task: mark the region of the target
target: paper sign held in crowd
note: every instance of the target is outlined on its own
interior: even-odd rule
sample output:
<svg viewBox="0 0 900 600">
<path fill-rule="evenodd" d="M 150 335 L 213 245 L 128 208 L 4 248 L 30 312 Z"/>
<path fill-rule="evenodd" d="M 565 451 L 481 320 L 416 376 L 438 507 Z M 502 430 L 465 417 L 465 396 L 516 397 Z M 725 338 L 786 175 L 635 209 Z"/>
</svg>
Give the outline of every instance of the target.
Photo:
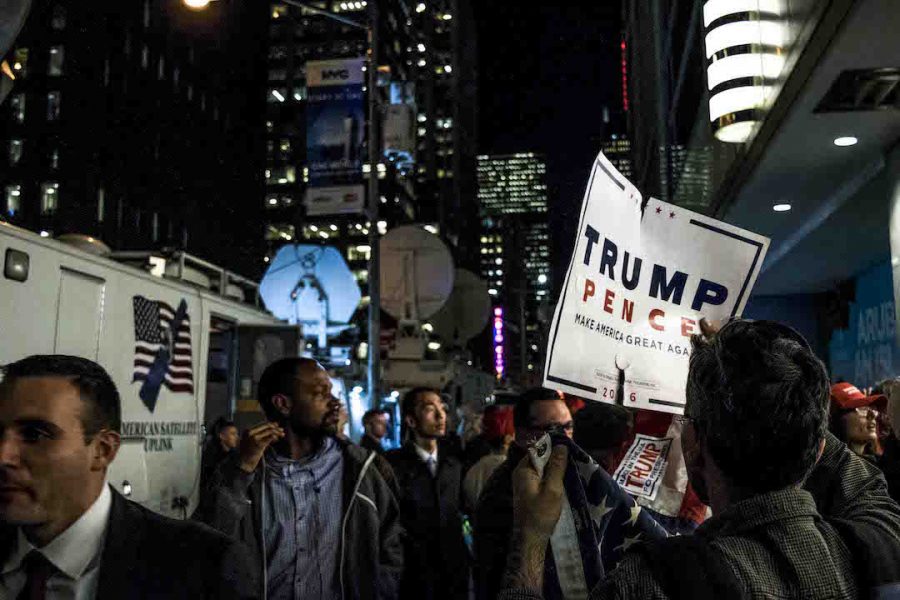
<svg viewBox="0 0 900 600">
<path fill-rule="evenodd" d="M 690 336 L 700 332 L 699 319 L 721 320 L 741 315 L 768 249 L 768 239 L 674 205 L 650 198 L 642 212 L 642 196 L 601 153 L 594 164 L 582 207 L 574 251 L 550 331 L 544 384 L 585 398 L 616 403 L 620 372 L 624 370 L 624 406 L 682 414 L 685 401 L 684 393 L 690 349 Z"/>
</svg>

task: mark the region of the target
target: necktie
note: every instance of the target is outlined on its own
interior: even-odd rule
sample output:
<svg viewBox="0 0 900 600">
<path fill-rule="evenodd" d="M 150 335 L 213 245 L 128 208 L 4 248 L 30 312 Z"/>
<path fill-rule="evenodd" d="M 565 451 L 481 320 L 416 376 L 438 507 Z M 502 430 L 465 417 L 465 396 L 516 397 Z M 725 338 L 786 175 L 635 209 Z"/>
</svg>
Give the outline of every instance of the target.
<svg viewBox="0 0 900 600">
<path fill-rule="evenodd" d="M 435 458 L 432 456 L 428 456 L 426 463 L 427 467 L 432 476 L 435 477 L 437 472 L 437 464 Z"/>
<path fill-rule="evenodd" d="M 47 583 L 50 577 L 56 572 L 55 568 L 45 556 L 36 550 L 32 550 L 25 558 L 23 562 L 24 568 L 26 575 L 26 582 L 25 586 L 18 596 L 16 600 L 46 600 L 46 593 Z"/>
</svg>

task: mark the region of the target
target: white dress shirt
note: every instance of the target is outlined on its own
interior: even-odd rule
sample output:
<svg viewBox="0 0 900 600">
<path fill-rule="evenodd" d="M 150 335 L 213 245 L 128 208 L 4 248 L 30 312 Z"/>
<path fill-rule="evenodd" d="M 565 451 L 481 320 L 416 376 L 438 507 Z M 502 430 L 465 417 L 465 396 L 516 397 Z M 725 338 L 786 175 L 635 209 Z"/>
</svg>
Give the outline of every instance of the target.
<svg viewBox="0 0 900 600">
<path fill-rule="evenodd" d="M 100 559 L 111 508 L 112 496 L 108 485 L 104 485 L 101 493 L 93 504 L 81 517 L 62 533 L 38 551 L 59 571 L 50 578 L 47 584 L 46 600 L 92 600 L 96 598 L 100 567 Z M 22 561 L 35 547 L 28 541 L 20 528 L 17 535 L 17 545 L 0 571 L 0 600 L 16 598 L 26 585 L 26 575 Z"/>
<path fill-rule="evenodd" d="M 432 476 L 436 476 L 438 463 L 438 452 L 436 447 L 434 452 L 430 453 L 416 444 L 414 442 L 413 446 L 418 456 L 427 466 Z"/>
</svg>

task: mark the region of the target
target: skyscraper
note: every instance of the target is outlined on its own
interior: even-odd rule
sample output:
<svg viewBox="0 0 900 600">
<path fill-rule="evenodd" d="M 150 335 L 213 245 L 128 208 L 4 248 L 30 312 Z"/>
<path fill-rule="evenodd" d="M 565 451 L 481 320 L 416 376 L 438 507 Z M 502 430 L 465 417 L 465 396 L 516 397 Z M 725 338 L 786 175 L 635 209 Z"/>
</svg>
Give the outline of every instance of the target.
<svg viewBox="0 0 900 600">
<path fill-rule="evenodd" d="M 546 326 L 549 322 L 549 286 L 551 279 L 550 244 L 547 220 L 548 200 L 544 157 L 532 153 L 521 153 L 512 155 L 478 156 L 478 196 L 481 208 L 482 224 L 480 255 L 480 273 L 487 280 L 496 309 L 500 307 L 505 320 L 503 342 L 494 341 L 494 353 L 503 354 L 502 370 L 496 362 L 498 378 L 522 385 L 539 376 L 543 366 Z M 496 348 L 498 344 L 503 346 L 499 353 Z"/>
<path fill-rule="evenodd" d="M 258 227 L 261 210 L 253 200 L 261 194 L 262 152 L 255 120 L 260 118 L 263 97 L 245 93 L 257 74 L 256 28 L 264 27 L 264 12 L 245 3 L 219 2 L 202 13 L 189 11 L 182 3 L 145 0 L 118 5 L 37 0 L 12 50 L 3 59 L 13 88 L 0 108 L 0 213 L 12 223 L 53 236 L 72 231 L 97 236 L 115 249 L 181 248 L 254 277 L 261 244 L 252 227 Z"/>
<path fill-rule="evenodd" d="M 367 54 L 366 31 L 336 21 L 328 17 L 274 1 L 270 3 L 266 137 L 266 193 L 261 203 L 265 208 L 265 240 L 268 259 L 280 245 L 288 242 L 326 244 L 338 248 L 347 260 L 363 291 L 363 309 L 368 301 L 369 232 L 373 227 L 383 234 L 393 226 L 411 222 L 426 224 L 448 241 L 460 266 L 477 253 L 477 220 L 474 157 L 475 115 L 475 64 L 471 15 L 467 0 L 437 0 L 430 3 L 387 0 L 378 4 L 378 99 L 382 115 L 380 148 L 386 151 L 375 161 L 379 179 L 379 219 L 372 224 L 362 211 L 339 214 L 312 214 L 304 204 L 309 182 L 307 114 L 308 106 L 307 65 L 312 61 L 361 58 Z M 364 25 L 371 24 L 367 0 L 308 3 Z M 404 117 L 410 120 L 409 152 L 395 153 L 388 143 L 403 138 Z M 354 320 L 362 335 L 366 325 L 362 309 Z M 368 176 L 368 163 L 359 176 Z"/>
</svg>

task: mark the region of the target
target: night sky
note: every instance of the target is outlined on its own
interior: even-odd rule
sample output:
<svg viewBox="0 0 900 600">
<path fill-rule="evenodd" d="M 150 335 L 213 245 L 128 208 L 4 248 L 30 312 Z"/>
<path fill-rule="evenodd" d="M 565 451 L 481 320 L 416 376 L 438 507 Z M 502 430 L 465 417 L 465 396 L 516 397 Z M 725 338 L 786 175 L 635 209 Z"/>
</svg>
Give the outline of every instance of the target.
<svg viewBox="0 0 900 600">
<path fill-rule="evenodd" d="M 560 286 L 571 252 L 580 205 L 592 161 L 598 150 L 604 130 L 603 106 L 618 107 L 621 102 L 619 38 L 621 30 L 619 15 L 620 0 L 568 0 L 562 7 L 507 0 L 474 3 L 478 30 L 479 72 L 479 153 L 490 154 L 534 151 L 545 154 L 548 162 L 549 203 L 556 287 Z"/>
</svg>

